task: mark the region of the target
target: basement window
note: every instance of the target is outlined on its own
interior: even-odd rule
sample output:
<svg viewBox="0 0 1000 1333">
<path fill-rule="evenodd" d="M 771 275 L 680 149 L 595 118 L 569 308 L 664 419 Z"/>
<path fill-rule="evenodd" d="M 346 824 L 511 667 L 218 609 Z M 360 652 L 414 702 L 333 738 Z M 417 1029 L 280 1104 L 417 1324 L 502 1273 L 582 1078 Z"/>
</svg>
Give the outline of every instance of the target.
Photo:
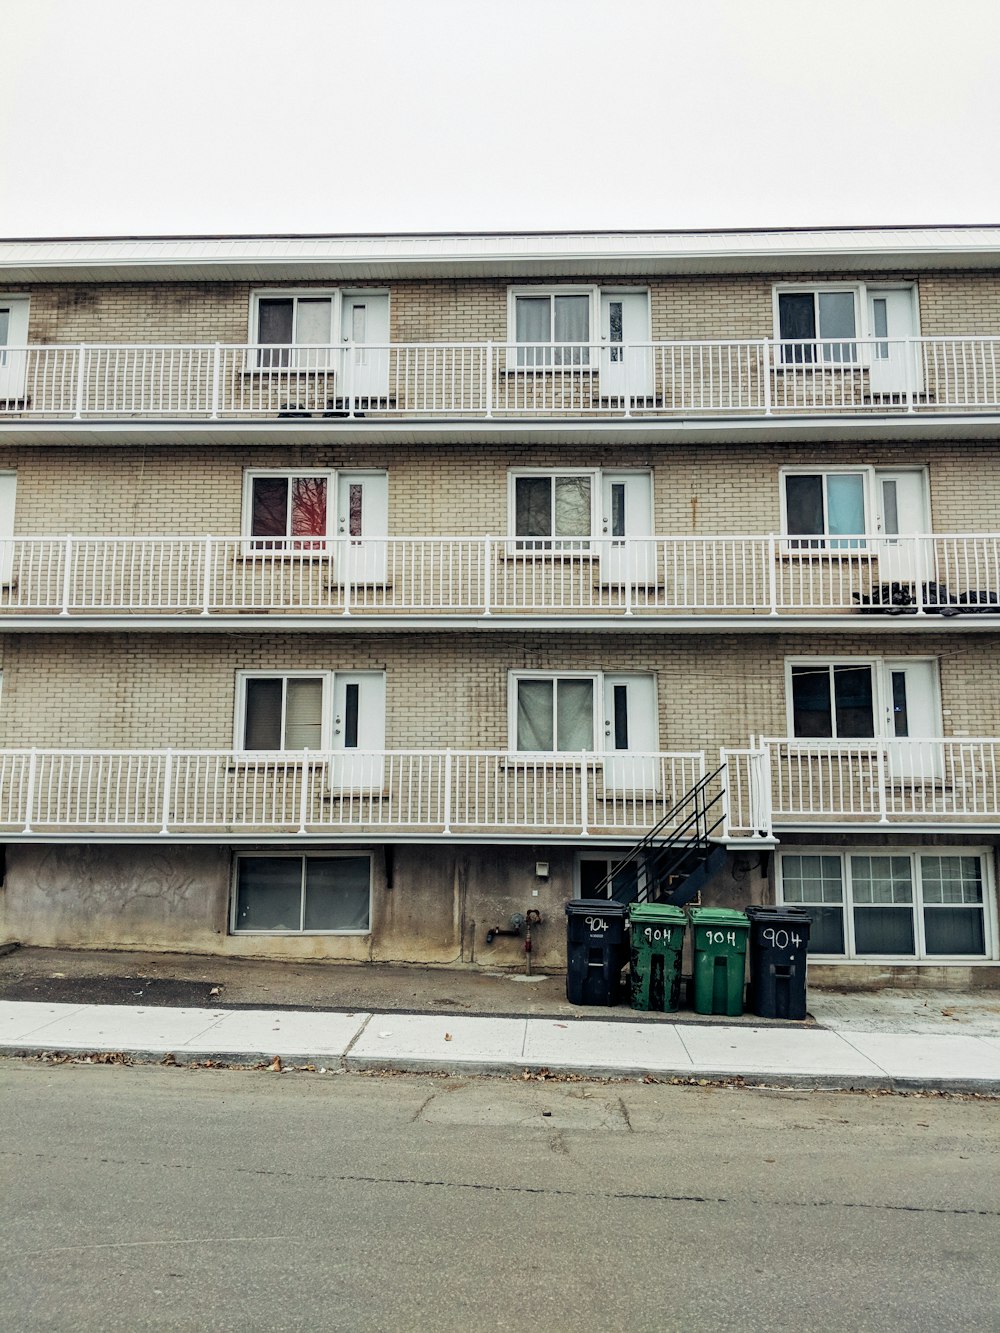
<svg viewBox="0 0 1000 1333">
<path fill-rule="evenodd" d="M 237 856 L 235 869 L 232 915 L 232 933 L 279 934 L 366 934 L 370 932 L 372 863 L 369 854 L 269 855 Z"/>
</svg>

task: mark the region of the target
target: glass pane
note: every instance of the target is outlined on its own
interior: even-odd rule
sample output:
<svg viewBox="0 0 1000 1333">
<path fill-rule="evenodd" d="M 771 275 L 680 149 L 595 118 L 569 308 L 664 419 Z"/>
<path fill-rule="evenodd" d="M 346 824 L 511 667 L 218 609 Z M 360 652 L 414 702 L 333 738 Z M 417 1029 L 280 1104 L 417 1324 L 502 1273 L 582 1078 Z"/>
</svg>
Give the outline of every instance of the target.
<svg viewBox="0 0 1000 1333">
<path fill-rule="evenodd" d="M 290 930 L 299 931 L 301 924 L 301 897 L 302 859 L 298 857 L 239 857 L 237 865 L 236 929 L 252 931 Z"/>
<path fill-rule="evenodd" d="M 281 750 L 281 719 L 283 692 L 282 678 L 247 679 L 245 690 L 245 706 L 244 747 L 249 750 Z"/>
<path fill-rule="evenodd" d="M 903 738 L 909 736 L 906 694 L 906 682 L 905 671 L 892 671 L 891 678 L 893 717 L 893 732 L 896 737 Z"/>
<path fill-rule="evenodd" d="M 294 477 L 292 481 L 291 504 L 291 533 L 295 536 L 324 536 L 327 531 L 327 479 L 323 477 Z"/>
<path fill-rule="evenodd" d="M 611 513 L 610 517 L 611 535 L 620 538 L 626 536 L 626 508 L 625 495 L 626 489 L 624 483 L 612 483 L 610 488 L 611 492 Z"/>
<path fill-rule="evenodd" d="M 627 750 L 629 745 L 628 732 L 628 724 L 627 685 L 613 685 L 613 726 L 614 750 Z"/>
<path fill-rule="evenodd" d="M 925 903 L 938 904 L 981 904 L 983 900 L 982 872 L 980 858 L 976 856 L 922 856 L 920 862 L 923 899 Z"/>
<path fill-rule="evenodd" d="M 930 955 L 983 955 L 985 951 L 985 938 L 982 908 L 929 906 L 924 909 L 924 924 L 926 952 Z"/>
<path fill-rule="evenodd" d="M 351 537 L 361 537 L 363 533 L 363 495 L 364 487 L 362 483 L 350 483 L 348 489 L 348 532 Z"/>
<path fill-rule="evenodd" d="M 913 899 L 912 872 L 910 858 L 906 856 L 851 856 L 852 894 L 855 904 L 890 905 L 910 904 Z"/>
<path fill-rule="evenodd" d="M 553 719 L 554 688 L 551 680 L 522 680 L 517 683 L 517 747 L 519 751 L 552 751 L 554 738 Z"/>
<path fill-rule="evenodd" d="M 252 501 L 251 532 L 253 536 L 283 538 L 287 535 L 288 515 L 288 479 L 280 477 L 256 477 L 252 483 Z"/>
<path fill-rule="evenodd" d="M 886 338 L 888 333 L 887 322 L 887 298 L 873 298 L 872 306 L 873 320 L 873 330 L 876 338 Z M 880 342 L 876 346 L 875 353 L 876 359 L 887 359 L 889 354 L 888 342 Z"/>
<path fill-rule="evenodd" d="M 295 750 L 306 748 L 320 750 L 322 743 L 322 694 L 323 684 L 321 679 L 291 679 L 287 680 L 284 749 Z"/>
<path fill-rule="evenodd" d="M 833 669 L 836 724 L 836 735 L 840 738 L 874 738 L 873 675 L 871 667 L 838 667 Z"/>
<path fill-rule="evenodd" d="M 298 300 L 295 325 L 295 343 L 300 344 L 314 344 L 329 345 L 331 341 L 331 301 L 327 298 L 302 298 Z"/>
<path fill-rule="evenodd" d="M 304 928 L 308 930 L 348 930 L 367 931 L 370 927 L 370 858 L 363 857 L 306 858 L 306 890 Z"/>
<path fill-rule="evenodd" d="M 591 532 L 591 477 L 557 477 L 555 481 L 555 534 L 561 537 L 589 536 Z"/>
<path fill-rule="evenodd" d="M 557 682 L 556 706 L 557 716 L 556 749 L 562 752 L 588 750 L 593 750 L 593 682 L 588 680 L 562 679 Z"/>
<path fill-rule="evenodd" d="M 552 530 L 552 480 L 547 477 L 518 477 L 515 481 L 515 529 L 517 535 L 528 537 L 550 537 Z"/>
<path fill-rule="evenodd" d="M 609 343 L 614 344 L 620 344 L 623 339 L 623 302 L 619 301 L 609 301 L 608 309 L 609 315 Z M 610 352 L 610 358 L 613 363 L 621 360 L 623 349 L 619 346 L 612 345 Z"/>
<path fill-rule="evenodd" d="M 908 907 L 862 907 L 855 907 L 854 915 L 855 937 L 855 951 L 858 955 L 873 954 L 912 955 L 914 951 L 914 934 L 912 909 Z"/>
<path fill-rule="evenodd" d="M 839 903 L 843 901 L 842 865 L 840 856 L 802 855 L 782 855 L 781 862 L 782 897 L 785 903 L 804 904 L 822 904 Z"/>
<path fill-rule="evenodd" d="M 823 484 L 821 475 L 787 475 L 785 479 L 787 518 L 787 530 L 790 535 L 818 536 L 826 531 L 823 508 Z M 789 543 L 795 546 L 822 545 L 818 541 L 814 543 Z"/>
<path fill-rule="evenodd" d="M 288 344 L 292 343 L 293 315 L 293 302 L 289 297 L 278 299 L 261 299 L 258 304 L 258 342 L 262 344 L 280 344 L 275 350 L 261 350 L 258 355 L 260 365 L 264 368 L 289 365 Z"/>
<path fill-rule="evenodd" d="M 515 301 L 515 335 L 518 342 L 550 342 L 550 326 L 551 306 L 550 297 L 517 297 Z"/>
<path fill-rule="evenodd" d="M 829 738 L 833 735 L 830 692 L 830 674 L 828 666 L 799 666 L 792 669 L 793 732 L 796 737 L 807 738 Z"/>
<path fill-rule="evenodd" d="M 865 530 L 864 497 L 864 477 L 860 474 L 831 473 L 827 477 L 827 499 L 828 521 L 827 531 L 833 536 L 845 534 L 863 534 Z M 852 543 L 830 543 L 838 549 L 849 547 Z"/>
<path fill-rule="evenodd" d="M 358 747 L 360 686 L 357 682 L 345 684 L 343 728 L 344 749 Z"/>
<path fill-rule="evenodd" d="M 822 355 L 824 360 L 836 362 L 852 362 L 857 360 L 856 349 L 852 342 L 827 342 L 828 339 L 852 339 L 855 335 L 854 293 L 850 292 L 820 292 L 818 296 L 819 312 L 819 337 L 824 340 Z"/>
<path fill-rule="evenodd" d="M 886 479 L 882 481 L 883 532 L 887 535 L 898 535 L 900 531 L 899 526 L 897 484 L 896 480 Z"/>
<path fill-rule="evenodd" d="M 352 306 L 351 331 L 352 340 L 356 343 L 362 343 L 366 341 L 367 327 L 367 307 L 363 304 L 356 304 Z"/>
<path fill-rule="evenodd" d="M 0 308 L 0 346 L 6 346 L 9 340 L 9 329 L 10 313 L 9 308 Z"/>
<path fill-rule="evenodd" d="M 779 335 L 782 340 L 794 340 L 797 344 L 803 340 L 812 340 L 816 338 L 815 317 L 815 300 L 813 292 L 780 294 L 778 299 L 779 313 Z M 809 363 L 815 360 L 815 349 L 811 346 L 794 345 L 782 347 L 782 362 L 786 364 L 793 363 Z"/>
<path fill-rule="evenodd" d="M 554 343 L 589 343 L 589 319 L 590 299 L 586 296 L 555 296 L 554 301 Z M 554 365 L 583 365 L 589 363 L 589 346 L 557 347 L 554 357 Z"/>
<path fill-rule="evenodd" d="M 806 908 L 811 921 L 808 950 L 809 954 L 843 955 L 845 951 L 844 913 L 842 906 L 810 906 Z"/>
</svg>

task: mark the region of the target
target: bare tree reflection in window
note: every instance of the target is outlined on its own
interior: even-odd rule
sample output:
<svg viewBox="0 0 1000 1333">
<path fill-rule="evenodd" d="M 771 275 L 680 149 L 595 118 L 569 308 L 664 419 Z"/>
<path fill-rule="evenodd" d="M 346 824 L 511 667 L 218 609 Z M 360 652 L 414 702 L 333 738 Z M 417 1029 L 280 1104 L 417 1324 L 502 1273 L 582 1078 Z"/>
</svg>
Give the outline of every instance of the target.
<svg viewBox="0 0 1000 1333">
<path fill-rule="evenodd" d="M 327 530 L 327 481 L 325 477 L 295 477 L 292 482 L 291 511 L 291 537 L 325 537 Z M 309 542 L 295 541 L 295 549 L 317 549 L 323 544 L 319 541 Z"/>
</svg>

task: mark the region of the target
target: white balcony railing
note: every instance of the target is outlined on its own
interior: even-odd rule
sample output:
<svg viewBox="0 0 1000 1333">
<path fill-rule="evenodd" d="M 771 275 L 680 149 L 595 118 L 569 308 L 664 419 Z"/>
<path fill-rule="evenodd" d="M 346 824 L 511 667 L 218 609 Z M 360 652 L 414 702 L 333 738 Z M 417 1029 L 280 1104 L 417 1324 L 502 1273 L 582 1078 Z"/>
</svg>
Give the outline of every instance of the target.
<svg viewBox="0 0 1000 1333">
<path fill-rule="evenodd" d="M 706 772 L 703 752 L 610 755 L 518 754 L 499 751 L 417 750 L 272 753 L 180 750 L 76 751 L 33 749 L 0 751 L 0 831 L 13 835 L 300 835 L 416 833 L 450 835 L 640 835 L 661 819 Z"/>
<path fill-rule="evenodd" d="M 814 740 L 764 738 L 750 750 L 727 752 L 726 786 L 729 836 L 768 836 L 773 826 L 848 825 L 976 825 L 1000 821 L 1000 738 Z"/>
<path fill-rule="evenodd" d="M 0 614 L 62 615 L 219 615 L 243 613 L 440 616 L 587 615 L 614 617 L 723 615 L 778 616 L 841 614 L 944 616 L 1000 614 L 1000 534 L 937 534 L 900 537 L 781 537 L 774 535 L 573 539 L 566 542 L 490 536 L 461 537 L 309 538 L 282 549 L 261 549 L 248 537 L 20 537 L 0 540 Z"/>
<path fill-rule="evenodd" d="M 0 348 L 0 414 L 27 419 L 236 420 L 285 417 L 490 418 L 729 415 L 755 417 L 774 414 L 857 413 L 996 412 L 1000 407 L 1000 338 L 975 336 L 792 342 L 767 339 L 545 345 L 439 342 L 287 347 L 234 344 L 82 344 Z"/>
</svg>

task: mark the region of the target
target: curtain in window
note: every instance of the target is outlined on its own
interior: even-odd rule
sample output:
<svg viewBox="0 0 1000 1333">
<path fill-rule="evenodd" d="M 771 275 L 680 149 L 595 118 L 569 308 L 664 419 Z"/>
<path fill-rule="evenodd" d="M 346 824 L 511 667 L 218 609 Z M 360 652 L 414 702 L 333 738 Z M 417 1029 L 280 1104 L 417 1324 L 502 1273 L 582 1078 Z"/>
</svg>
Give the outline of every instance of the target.
<svg viewBox="0 0 1000 1333">
<path fill-rule="evenodd" d="M 516 297 L 515 302 L 515 335 L 518 343 L 549 343 L 551 339 L 551 302 L 549 296 L 541 297 Z M 538 347 L 518 347 L 518 365 L 530 368 L 551 365 L 551 350 L 548 346 Z"/>
<path fill-rule="evenodd" d="M 293 301 L 287 298 L 271 299 L 260 299 L 258 306 L 257 342 L 261 344 L 277 344 L 273 348 L 266 346 L 261 348 L 258 354 L 258 365 L 263 369 L 288 366 L 290 359 L 288 347 L 293 338 Z"/>
<path fill-rule="evenodd" d="M 588 680 L 564 679 L 557 682 L 557 726 L 556 749 L 560 751 L 593 750 L 593 682 Z"/>
<path fill-rule="evenodd" d="M 856 333 L 855 322 L 855 301 L 853 292 L 820 292 L 818 296 L 819 308 L 819 335 L 824 340 L 822 352 L 823 360 L 837 363 L 857 361 L 856 345 L 848 341 L 827 342 L 828 339 L 853 339 Z"/>
<path fill-rule="evenodd" d="M 554 340 L 557 344 L 574 343 L 587 343 L 590 337 L 589 324 L 590 298 L 584 295 L 556 296 L 554 300 Z M 567 365 L 580 365 L 589 363 L 589 347 L 563 347 L 556 352 L 556 364 Z"/>
<path fill-rule="evenodd" d="M 517 685 L 517 747 L 519 751 L 552 751 L 554 738 L 553 721 L 554 687 L 553 681 L 541 680 L 520 680 Z"/>
<path fill-rule="evenodd" d="M 286 683 L 286 698 L 284 748 L 292 751 L 305 748 L 316 750 L 321 749 L 322 719 L 322 692 L 323 684 L 320 679 L 305 679 L 291 678 Z"/>
<path fill-rule="evenodd" d="M 832 536 L 865 533 L 864 495 L 864 477 L 860 474 L 829 473 L 827 477 L 828 532 Z M 852 543 L 830 543 L 836 550 L 850 547 Z"/>
</svg>

